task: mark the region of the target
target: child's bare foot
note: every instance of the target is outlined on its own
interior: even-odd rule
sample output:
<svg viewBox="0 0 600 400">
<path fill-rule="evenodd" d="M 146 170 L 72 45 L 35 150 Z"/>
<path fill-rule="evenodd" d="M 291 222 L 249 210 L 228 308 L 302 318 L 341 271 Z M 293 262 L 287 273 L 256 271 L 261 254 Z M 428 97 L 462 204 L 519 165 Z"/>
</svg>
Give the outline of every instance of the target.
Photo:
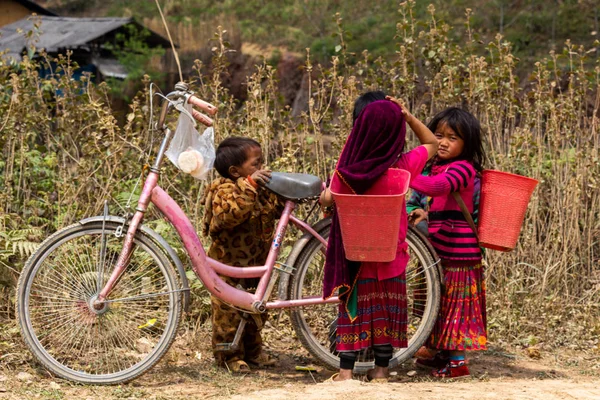
<svg viewBox="0 0 600 400">
<path fill-rule="evenodd" d="M 389 369 L 390 368 L 386 367 L 374 366 L 376 367 L 367 374 L 367 379 L 365 379 L 369 382 L 376 383 L 384 383 L 388 381 L 389 375 Z"/>
<path fill-rule="evenodd" d="M 353 378 L 352 370 L 340 369 L 340 372 L 333 375 L 328 379 L 335 382 L 350 380 Z"/>
</svg>

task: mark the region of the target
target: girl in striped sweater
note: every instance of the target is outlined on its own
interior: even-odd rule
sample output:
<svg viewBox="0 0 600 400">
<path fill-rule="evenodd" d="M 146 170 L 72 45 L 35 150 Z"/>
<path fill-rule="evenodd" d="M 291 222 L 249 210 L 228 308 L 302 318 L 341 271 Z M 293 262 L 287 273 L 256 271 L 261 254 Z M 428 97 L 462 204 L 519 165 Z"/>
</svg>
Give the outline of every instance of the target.
<svg viewBox="0 0 600 400">
<path fill-rule="evenodd" d="M 428 222 L 429 239 L 442 261 L 444 283 L 439 315 L 432 333 L 426 344 L 429 352 L 422 348 L 417 354 L 417 365 L 433 369 L 432 374 L 437 377 L 454 378 L 470 375 L 465 358 L 465 350 L 487 350 L 485 290 L 481 253 L 476 236 L 469 225 L 452 193 L 458 192 L 470 213 L 474 213 L 474 198 L 479 188 L 475 183 L 485 158 L 482 142 L 480 124 L 472 114 L 457 108 L 449 108 L 434 117 L 428 126 L 438 139 L 439 147 L 428 176 L 420 175 L 412 181 L 411 187 L 430 198 L 427 211 L 419 207 L 410 213 L 409 218 L 414 225 L 427 218 Z"/>
</svg>

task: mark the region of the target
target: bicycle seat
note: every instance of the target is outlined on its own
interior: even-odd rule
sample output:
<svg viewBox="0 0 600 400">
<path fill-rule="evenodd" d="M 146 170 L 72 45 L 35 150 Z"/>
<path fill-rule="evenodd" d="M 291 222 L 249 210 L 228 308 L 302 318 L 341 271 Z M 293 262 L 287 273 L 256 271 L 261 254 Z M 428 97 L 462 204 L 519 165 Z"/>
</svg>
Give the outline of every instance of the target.
<svg viewBox="0 0 600 400">
<path fill-rule="evenodd" d="M 272 172 L 271 178 L 270 182 L 265 185 L 268 189 L 287 200 L 291 200 L 296 201 L 319 196 L 322 190 L 322 182 L 320 178 L 314 175 L 298 173 L 294 173 Z"/>
</svg>

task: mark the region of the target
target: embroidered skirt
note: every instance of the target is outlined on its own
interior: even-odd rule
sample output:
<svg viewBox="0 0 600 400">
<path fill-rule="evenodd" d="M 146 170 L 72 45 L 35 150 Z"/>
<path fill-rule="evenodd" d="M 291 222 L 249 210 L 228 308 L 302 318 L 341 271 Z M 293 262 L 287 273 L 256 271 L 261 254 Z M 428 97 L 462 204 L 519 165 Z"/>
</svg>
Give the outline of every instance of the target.
<svg viewBox="0 0 600 400">
<path fill-rule="evenodd" d="M 484 270 L 481 263 L 473 266 L 443 265 L 444 277 L 444 283 L 440 308 L 437 320 L 431 335 L 426 344 L 429 348 L 441 350 L 453 350 L 457 351 L 470 350 L 487 350 L 487 328 L 485 290 Z"/>
<path fill-rule="evenodd" d="M 407 347 L 407 329 L 408 321 L 405 273 L 397 277 L 383 280 L 369 278 L 365 279 L 359 278 L 357 282 L 357 318 L 351 322 L 344 305 L 340 303 L 337 323 L 336 344 L 337 351 L 359 351 L 377 345 L 391 344 L 395 348 Z"/>
</svg>

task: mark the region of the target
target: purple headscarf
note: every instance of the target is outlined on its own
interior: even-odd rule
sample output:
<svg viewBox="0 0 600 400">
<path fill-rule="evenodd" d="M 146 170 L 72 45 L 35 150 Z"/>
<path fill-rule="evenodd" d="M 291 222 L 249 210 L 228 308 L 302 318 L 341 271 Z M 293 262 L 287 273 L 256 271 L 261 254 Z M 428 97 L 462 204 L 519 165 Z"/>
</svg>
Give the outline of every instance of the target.
<svg viewBox="0 0 600 400">
<path fill-rule="evenodd" d="M 368 190 L 374 182 L 396 162 L 404 147 L 406 130 L 404 117 L 399 106 L 389 100 L 381 100 L 372 103 L 365 107 L 356 121 L 343 150 L 337 165 L 336 171 L 356 194 L 361 194 Z M 323 298 L 334 296 L 336 289 L 340 289 L 340 293 L 348 295 L 354 285 L 361 263 L 346 260 L 338 217 L 334 212 L 332 222 L 326 256 L 325 270 L 323 286 Z M 347 295 L 341 300 L 346 301 Z"/>
</svg>

